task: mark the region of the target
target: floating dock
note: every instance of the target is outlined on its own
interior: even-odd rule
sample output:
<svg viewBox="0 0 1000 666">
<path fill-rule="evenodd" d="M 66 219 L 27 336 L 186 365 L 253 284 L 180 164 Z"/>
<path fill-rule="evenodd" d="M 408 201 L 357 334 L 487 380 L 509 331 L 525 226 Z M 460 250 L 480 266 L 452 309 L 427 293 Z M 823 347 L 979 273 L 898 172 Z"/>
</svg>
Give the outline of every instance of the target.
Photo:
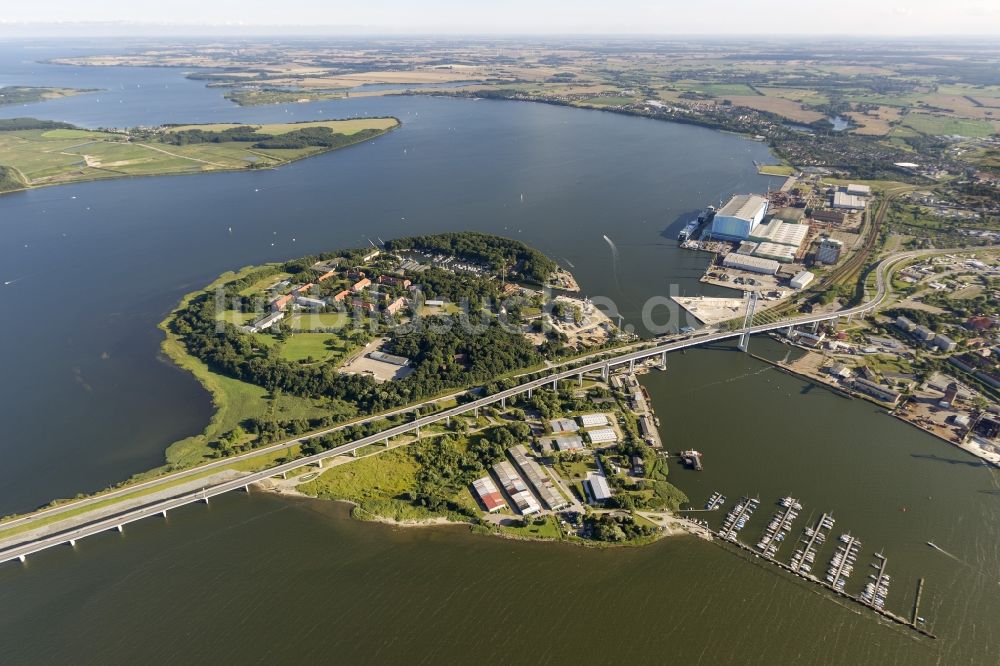
<svg viewBox="0 0 1000 666">
<path fill-rule="evenodd" d="M 853 557 L 848 559 L 848 552 L 856 555 L 862 543 L 848 534 L 841 535 L 839 553 L 843 553 L 833 569 L 834 584 L 824 581 L 809 573 L 811 562 L 835 522 L 831 514 L 824 513 L 814 525 L 805 529 L 802 541 L 805 545 L 793 556 L 790 565 L 779 560 L 766 551 L 762 553 L 737 539 L 737 535 L 752 513 L 757 501 L 744 496 L 727 515 L 721 528 L 713 534 L 721 540 L 738 548 L 757 558 L 761 558 L 805 581 L 821 586 L 840 597 L 862 605 L 882 617 L 910 629 L 928 638 L 937 639 L 936 635 L 924 627 L 924 619 L 919 616 L 919 605 L 923 587 L 923 578 L 919 583 L 911 620 L 885 609 L 884 604 L 891 578 L 885 573 L 887 561 L 882 553 L 876 553 L 872 567 L 877 570 L 877 574 L 871 574 L 871 594 L 863 593 L 857 596 L 844 591 L 843 585 L 837 586 L 835 581 L 846 580 Z M 788 516 L 788 510 L 775 515 Z"/>
<path fill-rule="evenodd" d="M 797 518 L 802 506 L 797 499 L 789 496 L 782 499 L 779 503 L 780 508 L 774 515 L 764 534 L 756 546 L 759 551 L 769 557 L 774 557 L 781 543 L 790 531 L 792 522 Z"/>
<path fill-rule="evenodd" d="M 752 499 L 747 496 L 743 496 L 740 500 L 727 515 L 723 522 L 723 528 L 718 535 L 723 538 L 735 542 L 737 535 L 745 526 L 747 522 L 759 504 L 759 499 Z"/>
</svg>

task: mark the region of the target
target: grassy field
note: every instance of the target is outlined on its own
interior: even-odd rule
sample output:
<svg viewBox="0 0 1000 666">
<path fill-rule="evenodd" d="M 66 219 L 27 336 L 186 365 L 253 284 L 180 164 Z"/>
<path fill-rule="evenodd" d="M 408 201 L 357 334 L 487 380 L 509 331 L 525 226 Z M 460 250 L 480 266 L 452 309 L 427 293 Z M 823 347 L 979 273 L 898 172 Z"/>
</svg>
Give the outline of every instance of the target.
<svg viewBox="0 0 1000 666">
<path fill-rule="evenodd" d="M 328 151 L 322 147 L 314 146 L 298 149 L 256 149 L 251 142 L 202 143 L 177 146 L 162 142 L 156 138 L 133 140 L 122 134 L 73 129 L 21 130 L 0 132 L 0 165 L 11 167 L 21 174 L 28 188 L 77 181 L 132 176 L 200 173 L 221 170 L 237 170 L 263 166 L 273 167 Z M 323 121 L 294 124 L 287 123 L 259 126 L 258 132 L 278 135 L 305 128 L 324 127 L 349 136 L 365 129 L 387 131 L 399 125 L 393 117 L 339 121 Z M 174 132 L 184 129 L 220 130 L 237 126 L 229 125 L 192 125 L 168 128 Z"/>
<path fill-rule="evenodd" d="M 339 329 L 345 327 L 351 320 L 351 314 L 344 312 L 334 312 L 330 313 L 302 313 L 293 315 L 288 321 L 288 326 L 294 330 L 299 330 L 306 331 L 316 329 Z"/>
<path fill-rule="evenodd" d="M 280 123 L 260 125 L 257 132 L 266 134 L 279 135 L 304 128 L 321 127 L 327 127 L 336 133 L 350 135 L 366 129 L 380 129 L 387 130 L 394 127 L 399 123 L 393 118 L 377 118 L 365 119 L 357 119 L 320 121 L 316 121 L 300 123 Z M 241 124 L 223 123 L 215 124 L 200 124 L 169 126 L 164 129 L 168 132 L 176 132 L 196 129 L 208 131 L 219 131 L 239 127 Z"/>
<path fill-rule="evenodd" d="M 304 361 L 310 359 L 317 361 L 327 360 L 333 356 L 346 353 L 348 349 L 347 345 L 341 340 L 329 333 L 295 333 L 283 342 L 280 349 L 282 358 L 292 361 Z"/>
<path fill-rule="evenodd" d="M 315 479 L 299 486 L 299 490 L 309 495 L 325 499 L 337 499 L 353 501 L 361 504 L 368 500 L 376 499 L 381 500 L 393 498 L 414 487 L 419 466 L 405 447 L 399 447 L 388 451 L 329 469 Z"/>
<path fill-rule="evenodd" d="M 202 361 L 188 354 L 177 336 L 169 330 L 170 316 L 159 325 L 165 336 L 162 346 L 163 352 L 180 367 L 191 372 L 212 396 L 215 413 L 203 432 L 174 443 L 166 450 L 166 463 L 175 468 L 187 467 L 202 462 L 212 454 L 211 443 L 247 419 L 267 417 L 283 420 L 320 417 L 344 412 L 344 405 L 332 406 L 322 401 L 281 394 L 269 394 L 265 388 L 212 372 Z M 257 268 L 248 267 L 238 272 L 225 274 L 207 288 L 236 279 Z M 178 308 L 184 307 L 194 293 L 184 296 Z M 272 336 L 259 336 L 273 341 Z"/>
<path fill-rule="evenodd" d="M 985 137 L 997 133 L 996 129 L 989 121 L 964 119 L 921 113 L 910 113 L 903 119 L 902 124 L 922 134 L 935 135 L 960 135 L 970 137 Z"/>
<path fill-rule="evenodd" d="M 91 89 L 60 88 L 52 87 L 11 86 L 0 87 L 0 106 L 36 103 L 96 91 Z"/>
</svg>

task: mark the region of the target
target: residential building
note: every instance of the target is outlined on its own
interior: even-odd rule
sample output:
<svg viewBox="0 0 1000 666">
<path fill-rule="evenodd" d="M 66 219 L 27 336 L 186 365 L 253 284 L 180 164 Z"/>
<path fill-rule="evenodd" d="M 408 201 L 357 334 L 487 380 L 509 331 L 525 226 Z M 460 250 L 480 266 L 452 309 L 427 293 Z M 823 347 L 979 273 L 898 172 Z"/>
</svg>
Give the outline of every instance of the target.
<svg viewBox="0 0 1000 666">
<path fill-rule="evenodd" d="M 363 277 L 352 285 L 351 290 L 355 293 L 359 293 L 372 284 L 371 280 L 369 278 Z"/>
<path fill-rule="evenodd" d="M 400 297 L 395 300 L 386 306 L 385 310 L 388 314 L 393 315 L 397 314 L 404 309 L 407 305 L 407 301 L 404 297 Z"/>
<path fill-rule="evenodd" d="M 398 286 L 405 289 L 411 285 L 411 281 L 400 276 L 388 275 L 381 275 L 378 279 L 379 284 L 386 284 L 394 286 Z"/>
<path fill-rule="evenodd" d="M 940 351 L 945 352 L 953 351 L 957 347 L 957 343 L 949 337 L 942 334 L 936 334 L 933 340 L 932 345 L 937 347 Z"/>
<path fill-rule="evenodd" d="M 358 298 L 354 298 L 351 302 L 351 306 L 356 309 L 371 313 L 375 311 L 376 307 L 374 303 L 368 302 L 362 299 Z"/>
<path fill-rule="evenodd" d="M 324 273 L 317 278 L 317 282 L 322 282 L 328 279 L 335 277 L 338 273 L 334 270 L 329 270 Z"/>
<path fill-rule="evenodd" d="M 254 333 L 268 329 L 283 318 L 286 314 L 282 311 L 277 311 L 271 313 L 259 320 L 247 326 L 242 327 L 243 332 Z"/>
<path fill-rule="evenodd" d="M 853 184 L 848 184 L 845 188 L 845 192 L 850 195 L 867 197 L 871 195 L 871 189 L 869 185 Z"/>
<path fill-rule="evenodd" d="M 923 342 L 929 342 L 934 339 L 935 333 L 927 327 L 921 325 L 916 327 L 911 331 L 914 337 Z"/>
<path fill-rule="evenodd" d="M 295 303 L 305 308 L 316 309 L 321 309 L 326 307 L 327 303 L 320 299 L 302 296 L 295 297 Z"/>
<path fill-rule="evenodd" d="M 351 292 L 347 290 L 342 290 L 333 296 L 333 302 L 343 302 L 346 298 L 350 296 Z"/>
<path fill-rule="evenodd" d="M 908 333 L 912 331 L 916 328 L 916 324 L 907 318 L 902 316 L 896 317 L 895 324 L 896 326 L 903 331 Z"/>
<path fill-rule="evenodd" d="M 293 302 L 294 298 L 292 295 L 282 295 L 282 296 L 275 298 L 270 305 L 272 311 L 283 311 Z"/>
</svg>

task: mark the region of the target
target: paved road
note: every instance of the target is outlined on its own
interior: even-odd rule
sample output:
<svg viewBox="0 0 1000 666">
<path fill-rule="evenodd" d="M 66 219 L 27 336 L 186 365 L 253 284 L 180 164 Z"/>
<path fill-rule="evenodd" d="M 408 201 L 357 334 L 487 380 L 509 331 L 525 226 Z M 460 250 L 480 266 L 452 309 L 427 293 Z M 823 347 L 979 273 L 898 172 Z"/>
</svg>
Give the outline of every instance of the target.
<svg viewBox="0 0 1000 666">
<path fill-rule="evenodd" d="M 321 464 L 326 459 L 347 454 L 366 446 L 382 443 L 388 438 L 405 434 L 447 419 L 467 413 L 534 389 L 548 386 L 560 381 L 573 379 L 582 374 L 603 371 L 607 368 L 690 347 L 703 345 L 739 337 L 746 333 L 753 334 L 867 313 L 882 304 L 891 291 L 887 278 L 895 265 L 919 256 L 959 252 L 955 250 L 923 250 L 897 254 L 883 260 L 875 269 L 875 293 L 872 298 L 857 306 L 835 312 L 801 316 L 736 330 L 670 338 L 665 342 L 659 340 L 645 344 L 644 348 L 624 353 L 602 352 L 613 356 L 549 374 L 543 377 L 452 408 L 417 418 L 408 423 L 397 425 L 380 432 L 314 455 L 301 458 L 191 493 L 155 503 L 77 527 L 60 531 L 58 522 L 53 523 L 50 535 L 33 538 L 0 551 L 0 563 L 24 557 L 47 548 L 77 540 L 186 505 L 250 485 L 309 464 Z M 269 448 L 281 448 L 309 438 L 304 437 Z M 141 484 L 115 492 L 122 494 L 141 488 Z M 219 466 L 230 464 L 239 456 L 218 461 Z M 98 497 L 103 501 L 113 494 L 106 494 Z M 207 465 L 196 468 L 199 472 L 208 469 Z"/>
</svg>

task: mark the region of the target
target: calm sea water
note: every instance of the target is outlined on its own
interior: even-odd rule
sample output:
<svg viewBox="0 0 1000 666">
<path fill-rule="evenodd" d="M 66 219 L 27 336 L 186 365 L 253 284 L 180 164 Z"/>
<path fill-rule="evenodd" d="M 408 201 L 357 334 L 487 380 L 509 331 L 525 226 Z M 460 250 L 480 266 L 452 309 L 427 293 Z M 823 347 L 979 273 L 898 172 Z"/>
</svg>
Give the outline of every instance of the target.
<svg viewBox="0 0 1000 666">
<path fill-rule="evenodd" d="M 858 401 L 846 401 L 727 348 L 672 355 L 668 371 L 647 376 L 669 449 L 696 447 L 707 455 L 703 474 L 673 470 L 674 480 L 699 504 L 711 491 L 760 493 L 764 504 L 746 532 L 754 536 L 766 523 L 773 499 L 792 492 L 812 511 L 829 510 L 870 549 L 885 548 L 894 580 L 889 606 L 906 613 L 919 576 L 928 578 L 923 612 L 942 639 L 920 640 L 769 568 L 711 544 L 684 537 L 637 549 L 604 551 L 474 537 L 459 529 L 400 530 L 348 521 L 336 504 L 233 494 L 128 528 L 33 557 L 26 566 L 0 566 L 0 635 L 5 663 L 92 663 L 262 661 L 565 663 L 597 658 L 640 663 L 995 663 L 1000 567 L 997 478 L 973 459 Z M 140 179 L 65 186 L 0 197 L 0 279 L 0 309 L 17 314 L 0 332 L 0 410 L 6 429 L 0 444 L 0 512 L 21 510 L 58 496 L 99 487 L 160 462 L 165 445 L 202 428 L 210 413 L 207 396 L 191 378 L 158 358 L 155 325 L 183 294 L 230 268 L 409 233 L 472 228 L 521 238 L 573 267 L 586 293 L 614 298 L 630 322 L 638 323 L 643 301 L 675 284 L 681 293 L 696 293 L 706 257 L 676 250 L 675 231 L 690 213 L 733 192 L 765 189 L 751 162 L 769 159 L 765 146 L 698 128 L 547 106 L 466 100 L 389 98 L 241 109 L 175 70 L 53 67 L 31 64 L 54 48 L 0 47 L 0 84 L 74 85 L 110 91 L 1 113 L 59 118 L 89 126 L 350 116 L 357 113 L 397 115 L 405 126 L 380 140 L 269 172 Z M 755 339 L 753 351 L 782 356 L 785 350 Z M 922 545 L 928 539 L 940 544 L 952 558 Z"/>
</svg>

